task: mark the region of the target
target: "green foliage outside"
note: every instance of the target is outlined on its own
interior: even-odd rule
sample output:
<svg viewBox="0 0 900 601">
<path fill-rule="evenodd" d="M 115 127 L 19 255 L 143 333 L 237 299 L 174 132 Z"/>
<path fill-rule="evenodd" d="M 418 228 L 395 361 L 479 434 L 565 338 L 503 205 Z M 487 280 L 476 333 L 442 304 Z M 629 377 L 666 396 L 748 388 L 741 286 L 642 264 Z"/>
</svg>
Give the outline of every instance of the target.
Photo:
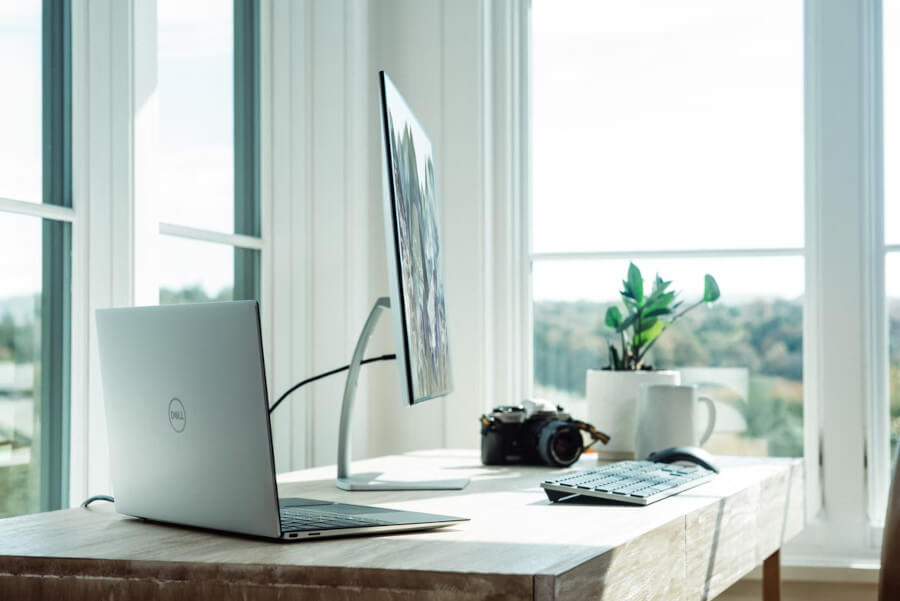
<svg viewBox="0 0 900 601">
<path fill-rule="evenodd" d="M 31 295 L 0 300 L 0 365 L 34 365 L 35 377 L 28 388 L 20 389 L 0 376 L 0 403 L 15 403 L 40 397 L 39 379 L 40 367 L 40 317 L 41 295 Z M 39 500 L 39 475 L 36 463 L 5 465 L 4 455 L 9 456 L 21 449 L 27 450 L 33 443 L 30 431 L 17 429 L 8 423 L 0 423 L 0 518 L 36 511 Z"/>
<path fill-rule="evenodd" d="M 11 362 L 17 364 L 31 363 L 39 360 L 40 330 L 40 313 L 41 299 L 39 294 L 28 297 L 20 297 L 0 300 L 0 362 Z M 159 296 L 160 304 L 173 304 L 232 300 L 232 287 L 225 287 L 212 297 L 199 285 L 193 285 L 178 289 L 161 288 Z M 0 397 L 3 393 L 4 383 L 0 381 Z"/>
<path fill-rule="evenodd" d="M 12 299 L 7 299 L 7 303 L 0 302 L 0 362 L 30 363 L 39 359 L 40 332 L 39 327 L 40 307 L 41 299 L 39 294 L 32 297 L 19 297 Z M 4 385 L 0 381 L 0 393 Z"/>
<path fill-rule="evenodd" d="M 209 296 L 203 288 L 199 285 L 193 285 L 175 290 L 167 288 L 160 288 L 159 301 L 161 305 L 206 302 L 211 302 L 233 300 L 233 289 L 230 287 L 223 288 L 215 296 Z"/>
<path fill-rule="evenodd" d="M 892 457 L 900 436 L 900 299 L 889 299 L 888 305 L 889 321 L 890 388 L 891 441 L 892 445 Z"/>
<path fill-rule="evenodd" d="M 37 510 L 39 499 L 38 480 L 29 464 L 23 465 L 0 466 L 0 518 L 10 517 Z"/>
<path fill-rule="evenodd" d="M 744 436 L 766 440 L 770 455 L 795 456 L 802 455 L 803 442 L 802 423 L 802 301 L 758 300 L 741 304 L 726 304 L 719 302 L 686 315 L 664 337 L 660 337 L 645 359 L 657 369 L 684 367 L 740 367 L 749 369 L 751 377 L 748 397 L 737 404 L 749 427 Z M 534 303 L 534 370 L 537 385 L 584 397 L 586 369 L 603 369 L 608 364 L 607 343 L 619 334 L 602 319 L 612 303 L 541 301 Z"/>
<path fill-rule="evenodd" d="M 35 377 L 29 388 L 21 389 L 22 383 L 9 382 L 0 374 L 0 403 L 34 403 L 34 420 L 38 416 L 40 409 L 40 316 L 41 298 L 39 294 L 30 296 L 0 299 L 0 365 L 13 366 L 33 365 Z M 40 492 L 39 464 L 28 424 L 0 423 L 0 518 L 37 511 Z M 232 299 L 232 289 L 227 287 L 211 298 L 199 285 L 176 290 L 160 289 L 160 304 L 166 304 L 228 300 Z M 24 463 L 20 463 L 22 451 L 26 453 Z M 30 448 L 30 460 L 26 459 Z"/>
</svg>

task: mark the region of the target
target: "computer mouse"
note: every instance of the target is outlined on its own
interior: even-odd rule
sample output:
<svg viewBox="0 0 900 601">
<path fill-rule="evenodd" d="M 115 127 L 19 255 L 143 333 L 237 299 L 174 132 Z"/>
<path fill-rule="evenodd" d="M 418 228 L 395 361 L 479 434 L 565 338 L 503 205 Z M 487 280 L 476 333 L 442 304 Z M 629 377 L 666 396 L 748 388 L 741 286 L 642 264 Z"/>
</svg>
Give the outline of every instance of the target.
<svg viewBox="0 0 900 601">
<path fill-rule="evenodd" d="M 713 456 L 708 452 L 698 447 L 686 446 L 676 446 L 648 454 L 647 461 L 666 463 L 672 463 L 680 461 L 690 462 L 710 470 L 716 473 L 720 472 L 719 468 L 713 463 Z"/>
</svg>

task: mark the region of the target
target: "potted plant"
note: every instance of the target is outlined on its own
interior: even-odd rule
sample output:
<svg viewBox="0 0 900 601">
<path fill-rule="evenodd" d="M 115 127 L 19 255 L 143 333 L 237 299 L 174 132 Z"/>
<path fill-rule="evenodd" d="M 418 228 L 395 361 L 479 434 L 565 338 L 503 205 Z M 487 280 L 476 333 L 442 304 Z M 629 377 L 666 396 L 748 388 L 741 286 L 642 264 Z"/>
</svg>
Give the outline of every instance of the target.
<svg viewBox="0 0 900 601">
<path fill-rule="evenodd" d="M 680 384 L 680 377 L 677 371 L 655 370 L 647 362 L 649 351 L 664 332 L 688 312 L 705 303 L 712 303 L 720 297 L 719 285 L 711 275 L 705 274 L 703 297 L 695 303 L 685 306 L 678 293 L 670 289 L 672 282 L 664 280 L 657 274 L 650 292 L 646 293 L 643 277 L 638 267 L 631 263 L 621 291 L 622 309 L 615 305 L 607 308 L 604 323 L 615 332 L 616 339 L 608 342 L 607 349 L 609 364 L 605 369 L 587 371 L 586 392 L 588 404 L 588 421 L 610 434 L 612 441 L 597 453 L 604 459 L 634 458 L 634 436 L 637 402 L 641 386 L 645 384 Z"/>
</svg>

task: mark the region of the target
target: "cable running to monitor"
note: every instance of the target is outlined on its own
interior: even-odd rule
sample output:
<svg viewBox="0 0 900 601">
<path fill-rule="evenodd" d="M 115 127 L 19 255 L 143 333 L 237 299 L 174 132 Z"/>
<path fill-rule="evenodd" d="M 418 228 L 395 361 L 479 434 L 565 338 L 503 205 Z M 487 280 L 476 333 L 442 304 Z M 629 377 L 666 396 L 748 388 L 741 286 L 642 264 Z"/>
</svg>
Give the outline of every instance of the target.
<svg viewBox="0 0 900 601">
<path fill-rule="evenodd" d="M 96 501 L 106 501 L 112 503 L 116 502 L 113 497 L 108 495 L 100 495 L 95 495 L 85 500 L 81 505 L 82 508 L 86 508 L 91 504 Z"/>
<path fill-rule="evenodd" d="M 286 397 L 304 385 L 329 376 L 348 370 L 351 365 L 348 364 L 309 378 L 299 382 L 283 393 L 269 409 L 270 414 L 279 406 Z M 364 359 L 361 363 L 365 364 L 379 361 L 392 360 L 396 359 L 396 354 L 386 354 L 381 356 Z"/>
</svg>

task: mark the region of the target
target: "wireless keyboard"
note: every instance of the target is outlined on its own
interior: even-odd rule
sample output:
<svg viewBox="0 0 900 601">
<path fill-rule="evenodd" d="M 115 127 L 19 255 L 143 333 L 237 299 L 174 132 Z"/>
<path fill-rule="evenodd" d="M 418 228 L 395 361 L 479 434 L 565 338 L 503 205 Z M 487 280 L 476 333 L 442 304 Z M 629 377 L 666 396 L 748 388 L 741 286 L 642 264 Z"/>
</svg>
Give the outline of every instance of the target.
<svg viewBox="0 0 900 601">
<path fill-rule="evenodd" d="M 580 495 L 640 505 L 646 505 L 697 486 L 711 480 L 715 473 L 700 466 L 685 466 L 647 461 L 621 461 L 593 469 L 566 473 L 562 477 L 546 480 L 541 484 L 551 501 L 554 502 Z"/>
</svg>

